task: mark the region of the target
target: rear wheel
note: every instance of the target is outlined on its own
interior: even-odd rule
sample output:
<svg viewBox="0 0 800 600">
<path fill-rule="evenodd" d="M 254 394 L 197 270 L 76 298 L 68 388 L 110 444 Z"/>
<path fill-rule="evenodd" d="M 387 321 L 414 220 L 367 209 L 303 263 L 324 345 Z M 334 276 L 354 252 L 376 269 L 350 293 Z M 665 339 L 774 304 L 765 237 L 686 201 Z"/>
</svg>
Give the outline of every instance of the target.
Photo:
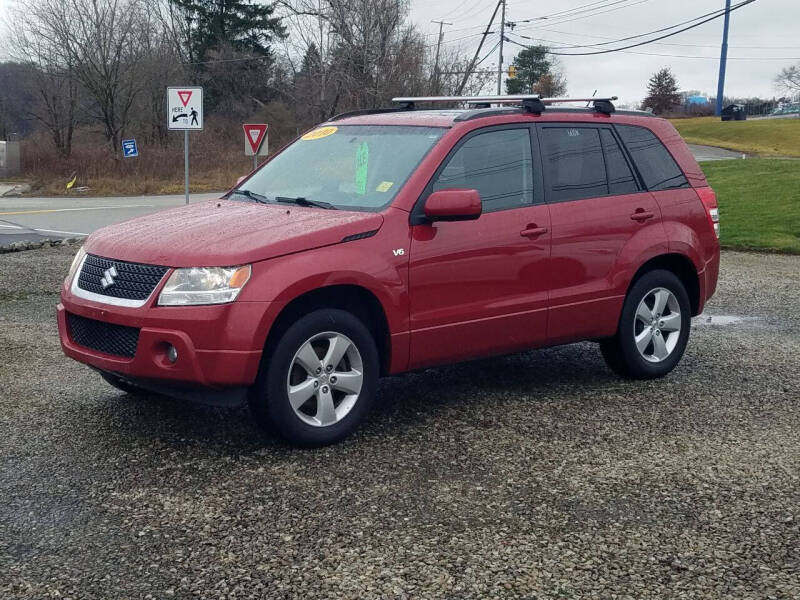
<svg viewBox="0 0 800 600">
<path fill-rule="evenodd" d="M 321 309 L 304 316 L 288 328 L 274 348 L 250 394 L 249 403 L 256 421 L 263 426 L 275 430 L 287 440 L 301 445 L 318 446 L 336 442 L 354 431 L 372 404 L 376 392 L 379 366 L 377 349 L 371 333 L 361 321 L 348 312 L 336 309 Z"/>
<path fill-rule="evenodd" d="M 609 367 L 621 376 L 642 379 L 662 377 L 671 371 L 681 359 L 688 341 L 691 321 L 691 310 L 687 293 L 682 282 L 674 273 L 664 270 L 655 270 L 645 274 L 633 284 L 625 300 L 616 336 L 600 343 L 602 353 Z"/>
</svg>

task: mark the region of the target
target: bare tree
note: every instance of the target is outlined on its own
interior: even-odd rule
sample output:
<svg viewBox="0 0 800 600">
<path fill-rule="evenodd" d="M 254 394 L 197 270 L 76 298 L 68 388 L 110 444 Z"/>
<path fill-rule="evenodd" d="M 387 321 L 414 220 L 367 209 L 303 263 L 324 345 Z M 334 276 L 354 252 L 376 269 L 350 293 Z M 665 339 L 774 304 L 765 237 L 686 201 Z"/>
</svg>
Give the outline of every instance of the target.
<svg viewBox="0 0 800 600">
<path fill-rule="evenodd" d="M 151 141 L 166 145 L 168 138 L 168 133 L 165 120 L 165 90 L 167 86 L 186 83 L 188 74 L 180 44 L 175 43 L 174 33 L 171 29 L 170 10 L 171 5 L 168 0 L 146 0 L 149 19 L 149 28 L 146 35 L 141 39 L 142 47 L 139 57 L 139 68 L 141 89 L 132 108 L 132 121 L 146 130 Z"/>
<path fill-rule="evenodd" d="M 143 86 L 142 67 L 154 23 L 143 0 L 24 0 L 23 8 L 38 24 L 37 37 L 42 43 L 59 48 L 59 53 L 64 63 L 69 64 L 74 77 L 86 91 L 91 100 L 87 105 L 88 112 L 103 125 L 106 138 L 115 152 L 120 146 L 120 140 L 130 120 L 132 107 Z"/>
<path fill-rule="evenodd" d="M 547 73 L 543 74 L 533 86 L 532 91 L 540 96 L 553 98 L 565 95 L 567 90 L 567 84 L 565 76 L 560 71 L 556 70 L 552 70 Z"/>
<path fill-rule="evenodd" d="M 800 62 L 798 64 L 783 68 L 779 74 L 774 79 L 777 88 L 792 96 L 800 94 Z"/>
<path fill-rule="evenodd" d="M 427 45 L 420 31 L 410 23 L 408 0 L 284 0 L 283 5 L 288 14 L 287 21 L 290 34 L 286 41 L 285 60 L 291 73 L 293 84 L 289 94 L 300 120 L 319 121 L 341 110 L 375 107 L 387 104 L 391 96 L 454 92 L 468 61 L 456 51 L 441 51 L 438 77 L 434 77 L 434 45 Z M 482 77 L 478 76 L 472 81 L 479 89 L 484 83 Z"/>
<path fill-rule="evenodd" d="M 27 113 L 44 127 L 50 135 L 57 152 L 63 157 L 71 155 L 73 135 L 78 122 L 78 104 L 79 86 L 76 76 L 74 62 L 52 36 L 42 35 L 42 31 L 46 28 L 46 22 L 42 22 L 39 14 L 27 5 L 18 5 L 11 15 L 14 26 L 8 26 L 9 35 L 7 50 L 17 61 L 28 66 L 26 79 L 27 83 L 35 93 L 37 100 L 26 108 Z"/>
</svg>

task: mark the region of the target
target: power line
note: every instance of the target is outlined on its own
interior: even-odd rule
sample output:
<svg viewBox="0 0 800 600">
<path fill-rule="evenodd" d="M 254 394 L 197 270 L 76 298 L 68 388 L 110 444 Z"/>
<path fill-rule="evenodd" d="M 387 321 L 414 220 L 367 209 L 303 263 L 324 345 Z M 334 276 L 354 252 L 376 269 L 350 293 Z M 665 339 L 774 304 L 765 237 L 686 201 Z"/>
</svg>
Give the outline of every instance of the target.
<svg viewBox="0 0 800 600">
<path fill-rule="evenodd" d="M 583 56 L 603 54 L 621 51 L 645 45 L 671 37 L 678 34 L 695 28 L 745 6 L 757 0 L 744 0 L 733 6 L 728 10 L 725 10 L 691 25 L 652 39 L 625 46 L 618 48 L 599 50 L 588 52 L 571 53 L 551 52 L 552 55 L 569 56 Z"/>
<path fill-rule="evenodd" d="M 484 43 L 489 33 L 500 6 L 505 0 L 499 0 L 495 7 L 485 31 L 483 32 L 482 37 L 474 56 L 467 69 L 467 71 L 458 88 L 456 95 L 461 95 L 462 91 L 466 84 L 477 59 Z"/>
<path fill-rule="evenodd" d="M 640 38 L 670 30 L 704 18 L 713 15 L 719 15 L 724 13 L 726 9 L 723 8 L 707 13 L 679 23 L 651 31 L 621 38 L 610 41 L 588 45 L 577 45 L 572 47 L 596 47 L 605 46 L 633 39 Z M 564 49 L 562 48 L 553 48 L 556 49 Z M 521 35 L 519 37 L 527 37 Z"/>
<path fill-rule="evenodd" d="M 628 4 L 595 12 L 572 18 L 565 18 L 558 20 L 550 24 L 557 25 L 575 21 L 599 15 L 617 11 L 650 1 L 651 0 L 639 0 L 630 4 Z M 520 29 L 526 29 L 536 27 L 536 25 L 532 25 L 523 25 Z M 537 20 L 547 20 L 547 18 L 538 18 L 520 22 L 527 22 Z M 606 8 L 602 6 L 596 8 Z M 565 17 L 570 17 L 570 15 L 565 15 Z"/>
<path fill-rule="evenodd" d="M 474 66 L 476 67 L 485 61 L 488 57 L 492 55 L 495 50 L 497 49 L 500 44 L 499 40 L 487 53 L 484 57 L 477 62 L 476 62 Z M 472 72 L 476 72 L 478 71 L 474 71 Z M 494 72 L 493 69 L 492 72 Z"/>
<path fill-rule="evenodd" d="M 577 37 L 584 37 L 608 40 L 615 40 L 612 37 L 582 33 L 571 32 L 546 28 L 537 28 L 538 31 L 545 32 L 549 32 Z M 800 46 L 788 46 L 784 45 L 774 46 L 763 46 L 742 45 L 738 46 L 730 46 L 730 48 L 745 49 L 798 49 Z M 690 44 L 668 43 L 655 43 L 655 45 L 686 47 L 711 48 L 718 48 L 718 45 L 704 44 Z M 595 47 L 593 44 L 575 44 L 569 45 L 569 42 L 559 40 L 550 42 L 556 44 L 568 44 L 562 48 Z M 519 37 L 527 39 L 539 39 L 519 34 L 514 34 Z M 561 47 L 554 47 L 551 49 L 561 49 Z"/>
<path fill-rule="evenodd" d="M 439 20 L 447 17 L 451 18 L 455 21 L 463 20 L 465 16 L 472 12 L 482 4 L 485 0 L 477 0 L 474 2 L 467 8 L 462 9 L 468 2 L 465 0 L 449 11 L 439 16 Z M 459 13 L 457 17 L 451 17 L 455 13 Z M 482 6 L 479 10 L 483 10 Z"/>
<path fill-rule="evenodd" d="M 514 21 L 514 24 L 525 23 L 531 22 L 537 20 L 546 20 L 553 17 L 553 16 L 562 15 L 562 13 L 576 10 L 582 7 L 577 7 L 568 11 L 563 11 L 533 18 Z M 461 28 L 452 29 L 451 32 L 465 31 L 483 28 L 483 25 L 475 25 Z M 590 5 L 599 4 L 603 4 L 606 6 L 597 6 L 596 9 L 604 8 L 611 5 L 609 4 L 610 0 L 598 0 Z M 472 16 L 472 14 L 454 19 L 456 23 Z M 630 5 L 631 6 L 649 1 L 650 0 L 639 0 Z M 631 0 L 614 0 L 612 4 L 616 4 L 622 1 L 627 2 Z M 616 10 L 628 7 L 626 6 L 616 8 L 610 10 Z M 595 13 L 596 14 L 601 14 L 604 12 L 612 12 L 608 10 Z M 534 27 L 530 25 L 528 25 L 521 27 L 524 28 Z M 555 24 L 562 22 L 568 22 L 568 20 L 563 21 L 559 21 Z M 565 15 L 561 18 L 569 17 L 571 15 Z M 594 16 L 590 14 L 589 15 L 585 15 L 585 17 Z M 481 35 L 479 32 L 474 35 Z M 578 20 L 576 19 L 568 19 L 571 20 Z M 430 35 L 436 35 L 435 34 L 428 34 Z M 483 9 L 481 8 L 478 12 Z"/>
<path fill-rule="evenodd" d="M 541 20 L 547 20 L 553 17 L 561 16 L 564 18 L 595 11 L 599 9 L 628 2 L 630 0 L 601 0 L 589 4 L 546 15 L 520 20 L 516 22 L 525 23 Z M 584 8 L 593 6 L 595 8 Z M 601 6 L 596 6 L 594 5 L 601 4 Z"/>
<path fill-rule="evenodd" d="M 619 52 L 630 54 L 675 58 L 701 59 L 712 60 L 719 60 L 719 57 L 661 53 L 655 53 L 627 50 L 619 50 Z M 780 60 L 784 61 L 789 60 L 800 60 L 800 56 L 796 57 L 728 57 L 728 60 L 746 60 L 761 61 Z M 507 38 L 506 41 L 524 48 L 529 48 L 530 44 L 524 44 L 512 39 Z M 538 38 L 540 41 L 548 43 L 560 43 L 556 41 Z"/>
<path fill-rule="evenodd" d="M 483 13 L 491 8 L 491 1 L 488 5 L 484 5 L 485 0 L 480 0 L 467 9 L 466 9 L 457 16 L 451 17 L 453 21 L 457 23 L 462 22 L 462 23 L 466 20 Z"/>
</svg>

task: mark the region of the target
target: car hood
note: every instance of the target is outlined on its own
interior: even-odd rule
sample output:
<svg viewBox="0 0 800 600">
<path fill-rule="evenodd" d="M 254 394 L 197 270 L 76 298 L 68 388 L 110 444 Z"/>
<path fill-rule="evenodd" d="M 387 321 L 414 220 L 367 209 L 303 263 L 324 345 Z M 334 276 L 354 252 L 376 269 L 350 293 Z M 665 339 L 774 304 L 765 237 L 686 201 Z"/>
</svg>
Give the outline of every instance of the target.
<svg viewBox="0 0 800 600">
<path fill-rule="evenodd" d="M 119 260 L 174 267 L 207 266 L 230 266 L 258 261 L 338 243 L 348 236 L 380 229 L 384 218 L 377 213 L 330 210 L 285 204 L 269 205 L 220 199 L 166 210 L 100 229 L 87 238 L 85 250 L 92 254 Z"/>
</svg>

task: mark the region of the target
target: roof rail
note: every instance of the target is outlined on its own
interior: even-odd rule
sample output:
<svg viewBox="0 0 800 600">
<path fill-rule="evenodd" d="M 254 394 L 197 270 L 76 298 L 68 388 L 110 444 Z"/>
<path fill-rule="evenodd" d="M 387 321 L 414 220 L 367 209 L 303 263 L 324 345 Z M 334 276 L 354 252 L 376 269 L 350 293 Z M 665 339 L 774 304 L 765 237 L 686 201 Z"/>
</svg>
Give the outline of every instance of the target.
<svg viewBox="0 0 800 600">
<path fill-rule="evenodd" d="M 406 109 L 414 110 L 416 102 L 447 103 L 462 103 L 478 105 L 486 107 L 492 104 L 510 104 L 521 105 L 524 110 L 538 114 L 544 111 L 546 106 L 550 104 L 576 102 L 592 102 L 596 111 L 606 114 L 614 112 L 615 108 L 612 102 L 617 100 L 617 96 L 603 97 L 573 98 L 560 97 L 546 98 L 536 95 L 495 95 L 491 96 L 431 96 L 409 97 L 396 97 L 391 100 L 397 103 L 402 103 Z"/>
<path fill-rule="evenodd" d="M 346 118 L 358 116 L 377 114 L 399 112 L 407 111 L 413 109 L 406 106 L 401 106 L 399 107 L 387 107 L 367 109 L 360 109 L 339 113 L 329 118 L 326 122 L 337 121 Z"/>
</svg>

